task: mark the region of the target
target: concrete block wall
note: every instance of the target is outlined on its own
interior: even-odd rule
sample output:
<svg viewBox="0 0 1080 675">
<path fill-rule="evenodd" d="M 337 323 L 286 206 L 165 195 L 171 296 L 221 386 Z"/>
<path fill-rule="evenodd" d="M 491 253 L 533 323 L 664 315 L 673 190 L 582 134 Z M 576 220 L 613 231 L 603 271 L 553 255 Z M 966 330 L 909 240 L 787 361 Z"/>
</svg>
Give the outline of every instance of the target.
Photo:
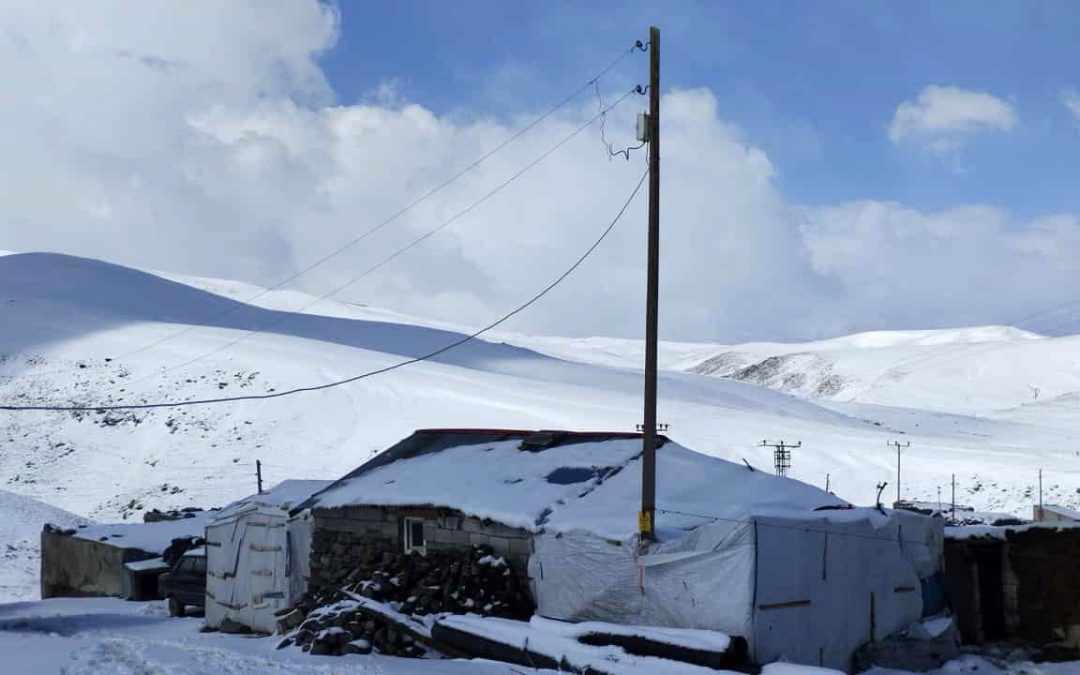
<svg viewBox="0 0 1080 675">
<path fill-rule="evenodd" d="M 122 580 L 123 565 L 128 562 L 146 559 L 154 555 L 137 549 L 121 548 L 108 543 L 89 540 L 45 529 L 41 536 L 41 566 L 40 571 L 41 593 L 43 598 L 61 597 L 108 596 L 120 597 L 122 593 Z"/>
</svg>

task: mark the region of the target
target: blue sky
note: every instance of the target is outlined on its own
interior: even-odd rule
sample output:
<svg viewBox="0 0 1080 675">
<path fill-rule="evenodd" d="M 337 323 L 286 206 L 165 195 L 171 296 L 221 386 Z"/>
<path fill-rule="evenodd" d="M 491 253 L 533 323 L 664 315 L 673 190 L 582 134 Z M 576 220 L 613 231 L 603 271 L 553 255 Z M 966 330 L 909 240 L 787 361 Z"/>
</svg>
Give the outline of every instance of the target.
<svg viewBox="0 0 1080 675">
<path fill-rule="evenodd" d="M 708 87 L 719 100 L 719 117 L 738 126 L 748 142 L 766 151 L 778 170 L 777 185 L 790 202 L 813 205 L 860 199 L 894 200 L 919 209 L 934 210 L 970 202 L 1002 206 L 1021 219 L 1052 212 L 1080 210 L 1080 190 L 1074 189 L 1080 162 L 1080 125 L 1060 102 L 1062 89 L 1080 87 L 1076 64 L 1080 12 L 1071 2 L 839 2 L 573 2 L 527 3 L 487 1 L 444 2 L 415 0 L 403 3 L 340 2 L 341 34 L 337 46 L 322 58 L 324 69 L 341 102 L 352 104 L 386 80 L 396 80 L 402 96 L 441 113 L 482 114 L 536 108 L 561 96 L 655 22 L 663 32 L 663 87 Z M 987 92 L 1014 105 L 1019 122 L 1010 132 L 975 134 L 946 159 L 915 146 L 892 143 L 885 132 L 897 106 L 931 83 Z M 620 70 L 623 77 L 645 76 L 643 58 Z"/>
</svg>

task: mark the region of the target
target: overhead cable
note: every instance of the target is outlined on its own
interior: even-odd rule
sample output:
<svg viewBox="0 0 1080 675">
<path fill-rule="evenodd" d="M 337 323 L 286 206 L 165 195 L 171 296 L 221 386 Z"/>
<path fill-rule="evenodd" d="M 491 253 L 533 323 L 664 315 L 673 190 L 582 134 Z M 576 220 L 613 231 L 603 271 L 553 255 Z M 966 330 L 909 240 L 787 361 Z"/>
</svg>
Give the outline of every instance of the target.
<svg viewBox="0 0 1080 675">
<path fill-rule="evenodd" d="M 86 405 L 0 405 L 0 411 L 16 411 L 95 412 L 114 410 L 139 410 L 207 405 L 243 401 L 265 400 L 324 390 L 342 386 L 434 358 L 468 342 L 493 329 L 520 313 L 541 299 L 579 268 L 611 232 L 620 220 L 639 191 L 649 172 L 647 168 L 630 194 L 611 221 L 598 237 L 575 262 L 554 280 L 526 301 L 491 323 L 440 348 L 420 356 L 407 359 L 394 364 L 335 381 L 276 392 L 236 396 L 136 404 Z"/>
<path fill-rule="evenodd" d="M 592 77 L 517 131 L 451 176 L 406 204 L 383 220 L 332 251 L 319 258 L 285 278 L 261 290 L 253 295 L 203 319 L 200 323 L 191 325 L 133 350 L 117 358 L 127 358 L 146 351 L 221 319 L 325 264 L 384 228 L 475 169 L 494 155 L 539 125 L 591 87 L 627 57 L 636 51 L 646 51 L 647 45 L 638 40 L 630 47 L 622 52 Z"/>
<path fill-rule="evenodd" d="M 163 369 L 134 380 L 131 384 L 145 380 L 152 376 L 159 376 L 181 369 L 226 350 L 256 334 L 261 334 L 272 328 L 294 319 L 313 306 L 345 290 L 414 248 L 474 210 L 538 165 L 590 126 L 633 94 L 640 92 L 635 88 L 626 92 L 611 104 L 580 125 L 529 163 L 514 173 L 476 200 L 444 221 L 383 258 L 357 275 L 306 303 L 256 328 L 244 331 L 241 335 L 215 348 L 174 366 Z"/>
</svg>

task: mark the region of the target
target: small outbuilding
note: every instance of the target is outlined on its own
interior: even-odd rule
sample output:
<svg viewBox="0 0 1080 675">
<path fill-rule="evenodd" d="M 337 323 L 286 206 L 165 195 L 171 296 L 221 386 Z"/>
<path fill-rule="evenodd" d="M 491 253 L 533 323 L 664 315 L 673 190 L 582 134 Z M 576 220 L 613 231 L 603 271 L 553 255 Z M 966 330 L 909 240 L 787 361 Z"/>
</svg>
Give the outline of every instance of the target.
<svg viewBox="0 0 1080 675">
<path fill-rule="evenodd" d="M 969 644 L 1006 641 L 1013 641 L 1042 646 L 1053 645 L 1080 653 L 1080 523 L 1063 520 L 1003 527 L 977 526 L 946 528 L 945 565 L 947 586 L 963 641 Z"/>
<path fill-rule="evenodd" d="M 1063 506 L 1047 504 L 1043 505 L 1040 504 L 1033 507 L 1033 520 L 1039 522 L 1080 522 L 1080 511 Z"/>
<path fill-rule="evenodd" d="M 306 480 L 285 480 L 266 493 L 251 496 L 225 507 L 206 525 L 206 549 L 207 577 L 205 622 L 208 627 L 220 629 L 227 620 L 260 632 L 273 633 L 276 628 L 274 612 L 290 607 L 302 594 L 308 553 L 305 547 L 312 537 L 305 531 L 312 522 L 301 513 L 290 523 L 289 510 L 316 492 L 328 486 L 330 481 Z"/>
<path fill-rule="evenodd" d="M 711 630 L 746 640 L 751 658 L 760 664 L 778 660 L 848 669 L 857 648 L 908 628 L 941 609 L 938 588 L 941 584 L 942 520 L 904 511 L 856 508 L 817 487 L 695 452 L 660 436 L 657 457 L 656 542 L 640 549 L 638 531 L 642 439 L 639 434 L 552 431 L 420 430 L 310 498 L 297 509 L 311 519 L 310 582 L 313 588 L 330 588 L 365 577 L 376 561 L 392 556 L 487 549 L 527 581 L 537 615 L 554 619 Z"/>
<path fill-rule="evenodd" d="M 175 539 L 202 539 L 207 520 L 213 512 L 197 511 L 184 518 L 157 522 L 136 523 L 98 524 L 75 529 L 60 529 L 46 524 L 41 536 L 41 593 L 43 598 L 63 596 L 108 596 L 144 599 L 151 591 L 151 581 L 135 579 L 150 574 L 143 565 L 125 567 L 131 563 L 159 558 Z"/>
</svg>

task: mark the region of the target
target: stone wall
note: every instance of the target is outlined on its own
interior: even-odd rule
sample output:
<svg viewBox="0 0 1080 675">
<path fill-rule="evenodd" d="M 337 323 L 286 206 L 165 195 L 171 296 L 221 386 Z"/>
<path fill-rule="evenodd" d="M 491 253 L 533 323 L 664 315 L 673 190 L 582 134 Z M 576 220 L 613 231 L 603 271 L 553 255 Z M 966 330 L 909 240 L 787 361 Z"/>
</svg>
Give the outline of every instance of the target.
<svg viewBox="0 0 1080 675">
<path fill-rule="evenodd" d="M 1063 642 L 1074 648 L 1080 648 L 1080 529 L 1032 528 L 1008 533 L 1006 551 L 1011 576 L 1015 581 L 1015 611 L 1017 615 L 1017 633 L 1022 639 L 1036 643 Z"/>
<path fill-rule="evenodd" d="M 353 506 L 330 509 L 313 509 L 310 588 L 316 590 L 327 586 L 338 585 L 350 579 L 367 579 L 386 558 L 403 552 L 403 524 L 405 518 L 423 518 L 427 551 L 467 551 L 476 546 L 490 546 L 497 556 L 503 557 L 516 574 L 525 579 L 532 543 L 531 534 L 523 530 L 441 509 L 407 509 Z"/>
<path fill-rule="evenodd" d="M 973 644 L 1002 640 L 1021 641 L 1037 645 L 1054 643 L 1080 650 L 1080 528 L 1030 527 L 1005 531 L 1004 538 L 946 540 L 946 579 L 949 596 L 964 643 Z"/>
</svg>

